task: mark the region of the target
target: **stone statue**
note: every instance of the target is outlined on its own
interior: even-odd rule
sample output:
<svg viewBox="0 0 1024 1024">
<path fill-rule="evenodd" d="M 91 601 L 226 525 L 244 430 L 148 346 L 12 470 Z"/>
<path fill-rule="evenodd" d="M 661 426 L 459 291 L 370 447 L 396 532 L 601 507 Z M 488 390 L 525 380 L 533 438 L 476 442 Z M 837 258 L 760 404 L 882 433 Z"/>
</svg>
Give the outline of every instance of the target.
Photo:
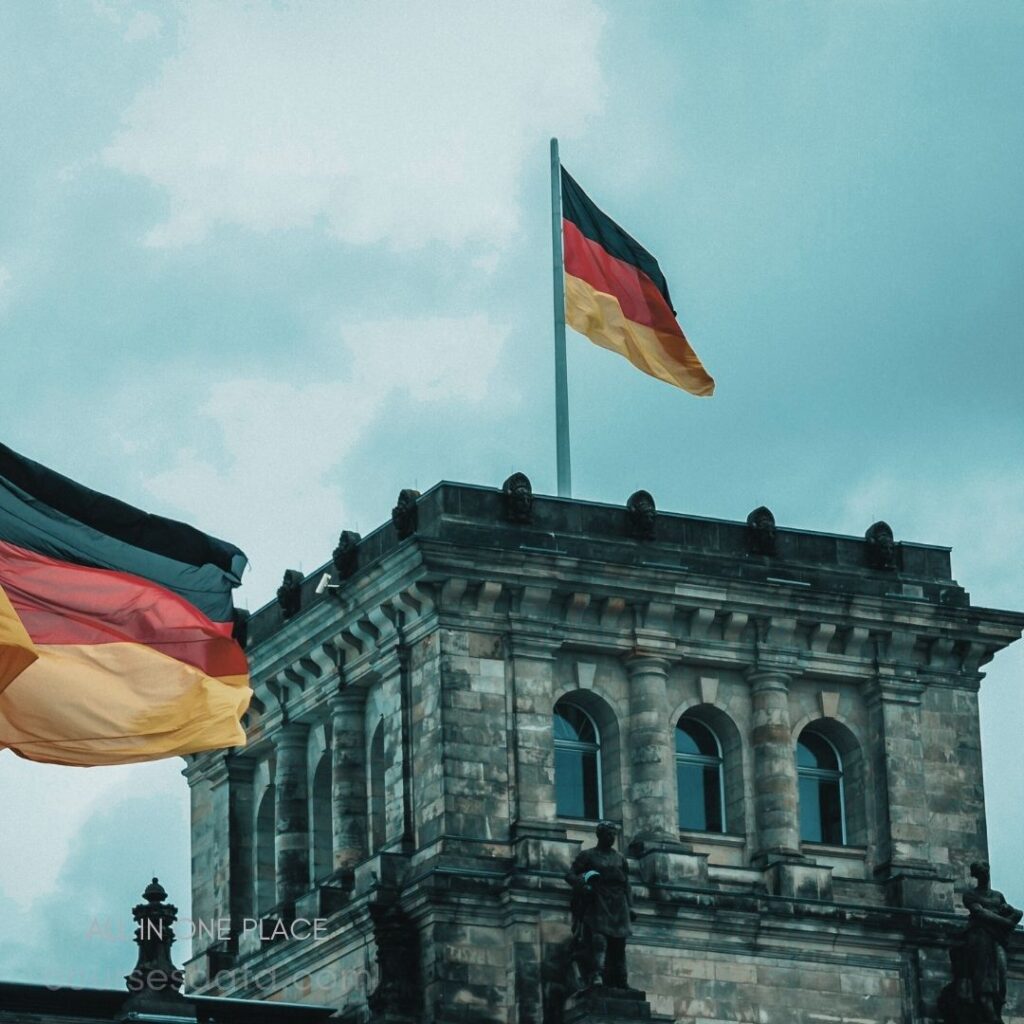
<svg viewBox="0 0 1024 1024">
<path fill-rule="evenodd" d="M 868 563 L 872 568 L 886 570 L 896 569 L 896 551 L 893 533 L 891 527 L 883 521 L 878 521 L 869 528 L 865 535 L 867 546 L 867 557 Z"/>
<path fill-rule="evenodd" d="M 625 953 L 626 941 L 631 932 L 631 923 L 634 918 L 627 860 L 614 847 L 618 827 L 614 822 L 600 821 L 596 829 L 596 846 L 581 850 L 566 877 L 573 890 L 571 906 L 574 958 L 577 962 L 584 985 L 588 987 L 603 986 L 628 989 Z"/>
<path fill-rule="evenodd" d="M 289 569 L 285 571 L 282 583 L 277 592 L 277 600 L 282 610 L 283 618 L 287 620 L 294 616 L 301 608 L 301 587 L 303 580 L 303 575 L 301 571 Z"/>
<path fill-rule="evenodd" d="M 396 505 L 392 511 L 392 520 L 399 540 L 403 540 L 415 533 L 418 527 L 418 510 L 416 502 L 420 495 L 419 491 L 412 489 L 402 489 L 399 494 Z"/>
<path fill-rule="evenodd" d="M 344 580 L 349 578 L 357 572 L 359 548 L 361 537 L 357 532 L 345 530 L 340 534 L 337 547 L 333 550 L 332 559 L 339 580 Z"/>
<path fill-rule="evenodd" d="M 1009 937 L 1024 914 L 1008 904 L 1001 893 L 990 887 L 990 868 L 988 862 L 974 862 L 970 868 L 970 873 L 977 881 L 976 887 L 963 895 L 963 902 L 969 913 L 966 937 L 964 965 L 972 1003 L 979 1013 L 978 1019 L 986 1024 L 993 1021 L 1002 1024 L 1001 1011 L 1006 998 L 1007 974 L 1007 948 Z"/>
<path fill-rule="evenodd" d="M 654 501 L 650 493 L 644 490 L 639 490 L 630 496 L 627 503 L 627 531 L 630 537 L 640 540 L 653 540 L 655 536 L 656 508 Z"/>
<path fill-rule="evenodd" d="M 766 506 L 761 506 L 751 512 L 747 517 L 748 539 L 749 550 L 753 554 L 773 557 L 776 553 L 776 525 L 773 513 Z"/>
<path fill-rule="evenodd" d="M 532 486 L 529 479 L 524 473 L 516 472 L 507 478 L 502 487 L 504 503 L 505 516 L 510 522 L 527 524 L 532 521 L 532 507 L 533 501 Z"/>
</svg>

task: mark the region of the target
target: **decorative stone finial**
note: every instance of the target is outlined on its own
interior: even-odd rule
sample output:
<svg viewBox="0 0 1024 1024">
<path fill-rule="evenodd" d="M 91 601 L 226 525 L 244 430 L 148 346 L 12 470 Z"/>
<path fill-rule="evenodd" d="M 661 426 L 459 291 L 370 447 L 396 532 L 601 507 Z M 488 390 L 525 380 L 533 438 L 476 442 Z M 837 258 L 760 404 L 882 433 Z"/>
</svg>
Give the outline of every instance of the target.
<svg viewBox="0 0 1024 1024">
<path fill-rule="evenodd" d="M 402 489 L 399 494 L 396 505 L 392 511 L 392 519 L 399 541 L 411 536 L 418 530 L 418 510 L 416 502 L 421 493 L 417 490 L 411 489 Z"/>
<path fill-rule="evenodd" d="M 892 570 L 896 568 L 896 551 L 893 533 L 891 528 L 885 521 L 878 521 L 867 530 L 865 536 L 867 547 L 867 560 L 870 567 L 881 570 Z"/>
<path fill-rule="evenodd" d="M 337 578 L 342 581 L 354 575 L 358 568 L 359 545 L 361 540 L 360 534 L 349 530 L 345 530 L 340 534 L 338 544 L 332 555 L 332 561 L 337 573 Z"/>
<path fill-rule="evenodd" d="M 645 541 L 653 540 L 655 536 L 656 508 L 654 501 L 650 493 L 645 490 L 638 490 L 631 495 L 627 503 L 627 534 L 636 539 Z"/>
<path fill-rule="evenodd" d="M 502 485 L 505 516 L 510 522 L 527 524 L 532 521 L 532 509 L 533 499 L 532 486 L 528 477 L 523 472 L 516 472 L 509 476 Z"/>
<path fill-rule="evenodd" d="M 303 574 L 297 570 L 290 569 L 285 571 L 282 583 L 277 592 L 277 600 L 282 610 L 283 618 L 287 620 L 294 616 L 301 608 L 301 587 L 303 580 Z"/>
<path fill-rule="evenodd" d="M 747 518 L 747 534 L 749 551 L 753 554 L 773 557 L 776 553 L 776 523 L 773 513 L 765 506 L 760 506 L 752 511 Z"/>
<path fill-rule="evenodd" d="M 173 925 L 177 918 L 177 907 L 164 902 L 168 895 L 155 876 L 142 894 L 145 902 L 134 906 L 132 913 L 136 923 L 135 940 L 139 950 L 136 966 L 130 975 L 126 976 L 126 985 L 129 995 L 123 1007 L 121 1019 L 132 1019 L 132 1015 L 142 1013 L 155 1013 L 172 1014 L 177 1017 L 195 1015 L 192 1006 L 180 993 L 184 978 L 183 972 L 172 963 L 170 949 L 174 941 Z"/>
<path fill-rule="evenodd" d="M 248 610 L 235 608 L 233 612 L 232 638 L 245 650 L 248 642 L 248 633 L 250 614 Z"/>
</svg>

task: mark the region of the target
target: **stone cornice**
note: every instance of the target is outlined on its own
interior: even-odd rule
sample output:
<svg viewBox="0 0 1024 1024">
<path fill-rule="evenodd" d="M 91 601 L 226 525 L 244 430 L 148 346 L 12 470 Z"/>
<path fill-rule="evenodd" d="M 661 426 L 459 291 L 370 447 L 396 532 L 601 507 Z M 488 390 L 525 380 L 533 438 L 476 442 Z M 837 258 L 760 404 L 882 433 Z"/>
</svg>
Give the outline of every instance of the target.
<svg viewBox="0 0 1024 1024">
<path fill-rule="evenodd" d="M 976 689 L 981 665 L 1016 635 L 1018 615 L 864 595 L 839 596 L 744 579 L 722 582 L 643 563 L 626 566 L 535 551 L 487 550 L 488 562 L 479 562 L 480 552 L 426 539 L 405 545 L 377 564 L 371 576 L 347 584 L 341 600 L 331 597 L 305 609 L 250 652 L 255 692 L 264 709 L 259 729 L 273 729 L 285 705 L 292 720 L 325 718 L 325 702 L 340 685 L 365 685 L 378 676 L 396 643 L 413 644 L 439 626 L 513 636 L 557 634 L 560 647 L 618 656 L 637 651 L 668 657 L 675 662 L 718 669 L 780 671 L 817 678 L 871 681 L 883 676 L 941 686 Z"/>
</svg>

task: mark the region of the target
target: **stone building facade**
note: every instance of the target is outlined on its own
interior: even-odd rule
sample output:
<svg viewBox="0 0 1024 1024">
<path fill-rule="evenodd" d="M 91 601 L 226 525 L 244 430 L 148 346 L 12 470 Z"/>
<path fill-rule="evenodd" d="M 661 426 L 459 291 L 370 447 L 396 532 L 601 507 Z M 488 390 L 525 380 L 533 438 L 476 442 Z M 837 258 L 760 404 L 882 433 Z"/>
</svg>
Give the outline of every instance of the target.
<svg viewBox="0 0 1024 1024">
<path fill-rule="evenodd" d="M 984 663 L 1022 633 L 1023 615 L 975 607 L 951 575 L 948 549 L 894 540 L 882 523 L 860 538 L 778 528 L 766 508 L 740 523 L 658 512 L 643 491 L 625 507 L 532 496 L 523 477 L 499 490 L 444 482 L 423 495 L 403 491 L 391 522 L 364 538 L 344 533 L 332 563 L 306 579 L 290 573 L 275 601 L 250 619 L 248 646 L 256 696 L 247 718 L 248 747 L 191 758 L 193 920 L 230 923 L 197 936 L 187 978 L 196 993 L 308 1001 L 342 1008 L 346 1020 L 535 1023 L 560 1020 L 569 983 L 569 889 L 563 876 L 601 817 L 619 822 L 632 876 L 636 919 L 628 948 L 629 983 L 647 994 L 633 1014 L 683 1022 L 923 1024 L 933 1020 L 964 919 L 960 899 L 971 863 L 987 857 L 977 697 Z M 1006 1021 L 1024 1022 L 1024 954 L 1013 937 Z M 614 1018 L 615 1011 L 569 1002 L 568 1016 Z"/>
</svg>

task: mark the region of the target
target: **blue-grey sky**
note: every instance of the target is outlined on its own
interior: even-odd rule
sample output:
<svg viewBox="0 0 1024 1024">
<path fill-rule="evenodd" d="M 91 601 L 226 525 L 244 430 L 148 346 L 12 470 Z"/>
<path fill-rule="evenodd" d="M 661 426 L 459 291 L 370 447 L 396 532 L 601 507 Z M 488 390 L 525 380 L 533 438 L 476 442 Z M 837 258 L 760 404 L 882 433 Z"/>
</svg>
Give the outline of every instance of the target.
<svg viewBox="0 0 1024 1024">
<path fill-rule="evenodd" d="M 498 485 L 513 468 L 527 471 L 538 491 L 554 490 L 548 137 L 558 135 L 565 164 L 594 199 L 659 257 L 689 339 L 719 383 L 715 398 L 701 401 L 653 380 L 570 332 L 569 355 L 575 493 L 617 503 L 644 486 L 664 509 L 737 519 L 764 502 L 782 525 L 858 534 L 883 517 L 899 538 L 953 546 L 954 573 L 978 604 L 1022 608 L 1024 398 L 1022 350 L 1024 7 L 1013 2 L 740 2 L 248 3 L 10 0 L 0 7 L 0 340 L 4 442 L 97 488 L 238 542 L 253 564 L 238 601 L 255 609 L 271 597 L 285 567 L 310 571 L 327 559 L 342 527 L 368 531 L 386 519 L 399 489 L 445 478 Z M 27 764 L 0 753 L 0 977 L 116 985 L 134 960 L 130 943 L 103 942 L 94 919 L 123 919 L 153 871 L 187 910 L 187 793 L 178 762 L 82 771 Z M 997 657 L 981 692 L 993 879 L 1015 904 L 1024 905 L 1021 652 Z"/>
</svg>

